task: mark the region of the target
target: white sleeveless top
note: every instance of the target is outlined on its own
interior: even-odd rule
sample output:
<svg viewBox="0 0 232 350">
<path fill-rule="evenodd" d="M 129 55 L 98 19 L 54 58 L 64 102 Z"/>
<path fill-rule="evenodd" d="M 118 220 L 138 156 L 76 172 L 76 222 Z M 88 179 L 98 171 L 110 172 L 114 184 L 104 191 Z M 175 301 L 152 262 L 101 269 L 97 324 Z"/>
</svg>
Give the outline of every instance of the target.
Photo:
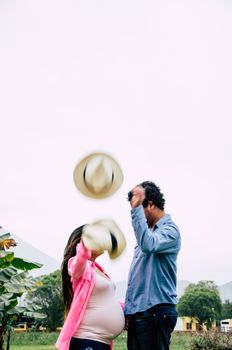
<svg viewBox="0 0 232 350">
<path fill-rule="evenodd" d="M 96 268 L 95 273 L 96 278 L 95 285 L 87 305 L 85 313 L 81 322 L 78 328 L 73 336 L 77 338 L 88 339 L 99 341 L 110 345 L 110 341 L 120 334 L 123 331 L 125 323 L 125 319 L 123 311 L 121 306 L 119 302 L 115 296 L 115 286 L 113 282 L 109 278 Z"/>
</svg>

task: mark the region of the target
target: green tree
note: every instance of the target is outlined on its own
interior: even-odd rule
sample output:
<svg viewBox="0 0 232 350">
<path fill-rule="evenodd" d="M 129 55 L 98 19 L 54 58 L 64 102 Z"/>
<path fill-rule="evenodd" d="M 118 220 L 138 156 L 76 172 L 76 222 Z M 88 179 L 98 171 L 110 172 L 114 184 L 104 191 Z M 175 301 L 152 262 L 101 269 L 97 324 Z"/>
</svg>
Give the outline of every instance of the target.
<svg viewBox="0 0 232 350">
<path fill-rule="evenodd" d="M 51 331 L 55 331 L 57 327 L 61 326 L 63 322 L 64 311 L 64 307 L 62 294 L 61 273 L 59 269 L 49 274 L 41 277 L 37 280 L 37 286 L 36 290 L 31 293 L 30 297 L 31 301 L 35 301 L 41 305 L 41 311 L 46 315 L 45 319 L 41 321 L 42 325 L 46 327 Z"/>
<path fill-rule="evenodd" d="M 225 303 L 223 303 L 222 308 L 222 313 L 221 318 L 224 319 L 232 319 L 232 302 L 229 300 L 225 300 Z"/>
<path fill-rule="evenodd" d="M 39 305 L 25 302 L 21 303 L 21 297 L 35 288 L 35 284 L 31 276 L 30 277 L 28 271 L 32 269 L 41 267 L 41 264 L 31 262 L 14 256 L 14 252 L 10 251 L 5 251 L 17 245 L 16 244 L 15 240 L 10 237 L 10 233 L 7 233 L 0 235 L 0 350 L 5 350 L 4 344 L 6 339 L 6 350 L 9 350 L 10 346 L 10 337 L 12 328 L 12 324 L 19 315 L 26 315 L 30 317 L 40 318 L 45 316 L 38 312 L 40 308 Z"/>
<path fill-rule="evenodd" d="M 201 281 L 196 284 L 191 284 L 186 288 L 184 293 L 180 299 L 178 305 L 178 312 L 180 316 L 188 316 L 197 320 L 201 329 L 204 323 L 209 330 L 213 322 L 219 320 L 222 308 L 222 304 L 217 286 L 211 281 Z"/>
</svg>

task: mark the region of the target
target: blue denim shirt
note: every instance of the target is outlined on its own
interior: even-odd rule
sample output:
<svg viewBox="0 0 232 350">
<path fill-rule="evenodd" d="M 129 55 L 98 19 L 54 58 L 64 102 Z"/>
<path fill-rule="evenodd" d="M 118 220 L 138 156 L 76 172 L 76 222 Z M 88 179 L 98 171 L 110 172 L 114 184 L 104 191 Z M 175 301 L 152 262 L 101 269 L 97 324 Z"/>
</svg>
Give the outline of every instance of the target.
<svg viewBox="0 0 232 350">
<path fill-rule="evenodd" d="M 134 254 L 129 273 L 128 284 L 125 303 L 125 314 L 128 315 L 144 311 L 157 304 L 164 303 L 177 304 L 176 283 L 176 262 L 181 243 L 180 233 L 178 228 L 168 213 L 158 221 L 152 231 L 148 227 L 142 204 L 141 206 L 131 209 L 132 222 L 137 242 L 135 247 Z"/>
</svg>

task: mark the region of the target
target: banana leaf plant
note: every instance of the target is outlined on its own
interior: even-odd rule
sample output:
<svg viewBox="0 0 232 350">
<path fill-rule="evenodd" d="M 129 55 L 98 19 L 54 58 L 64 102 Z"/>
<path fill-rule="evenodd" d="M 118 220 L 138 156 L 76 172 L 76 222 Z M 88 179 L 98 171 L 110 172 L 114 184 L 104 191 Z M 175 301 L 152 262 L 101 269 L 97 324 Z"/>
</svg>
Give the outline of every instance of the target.
<svg viewBox="0 0 232 350">
<path fill-rule="evenodd" d="M 11 238 L 10 233 L 0 234 L 0 350 L 10 350 L 10 338 L 13 329 L 12 324 L 20 315 L 23 315 L 37 319 L 47 317 L 38 311 L 41 309 L 40 305 L 28 302 L 24 297 L 26 294 L 35 290 L 36 286 L 34 279 L 29 275 L 29 271 L 35 268 L 40 268 L 42 264 L 29 261 L 21 258 L 15 257 L 14 252 L 8 250 L 16 245 L 15 239 Z"/>
</svg>

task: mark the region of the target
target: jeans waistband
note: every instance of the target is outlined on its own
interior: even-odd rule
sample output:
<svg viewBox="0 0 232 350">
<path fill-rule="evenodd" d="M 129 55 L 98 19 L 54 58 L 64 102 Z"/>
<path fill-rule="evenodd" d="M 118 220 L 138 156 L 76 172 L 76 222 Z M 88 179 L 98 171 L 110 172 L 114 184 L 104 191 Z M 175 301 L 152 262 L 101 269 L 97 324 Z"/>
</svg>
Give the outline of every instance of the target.
<svg viewBox="0 0 232 350">
<path fill-rule="evenodd" d="M 154 314 L 157 310 L 163 307 L 173 307 L 177 306 L 175 304 L 165 303 L 160 303 L 162 304 L 158 304 L 142 312 L 138 312 L 134 314 L 128 316 L 133 318 L 135 317 L 140 316 L 146 316 Z"/>
</svg>

